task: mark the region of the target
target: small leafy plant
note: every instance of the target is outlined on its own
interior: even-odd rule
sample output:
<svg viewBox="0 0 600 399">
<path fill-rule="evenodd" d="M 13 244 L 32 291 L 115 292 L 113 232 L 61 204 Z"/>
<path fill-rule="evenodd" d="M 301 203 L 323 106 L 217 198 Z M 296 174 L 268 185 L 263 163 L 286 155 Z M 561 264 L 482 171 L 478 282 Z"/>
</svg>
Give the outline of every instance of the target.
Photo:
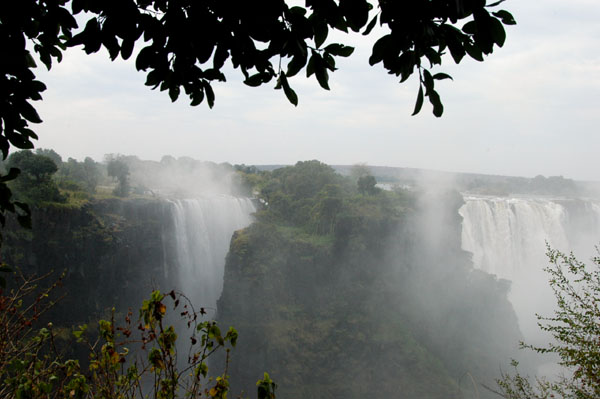
<svg viewBox="0 0 600 399">
<path fill-rule="evenodd" d="M 592 259 L 592 265 L 587 265 L 580 261 L 572 254 L 566 254 L 548 247 L 549 267 L 545 269 L 549 276 L 549 283 L 555 295 L 557 306 L 552 317 L 537 316 L 539 328 L 552 335 L 554 341 L 543 347 L 522 344 L 522 346 L 540 353 L 553 353 L 558 355 L 560 359 L 559 363 L 570 374 L 552 382 L 544 378 L 538 378 L 533 382 L 518 373 L 517 363 L 513 362 L 515 375 L 503 374 L 498 383 L 503 397 L 511 399 L 529 398 L 533 399 L 546 398 L 555 398 L 591 399 L 600 397 L 600 254 Z"/>
<path fill-rule="evenodd" d="M 203 308 L 196 311 L 187 297 L 174 291 L 164 294 L 157 290 L 151 293 L 150 299 L 144 300 L 136 322 L 130 309 L 122 326 L 116 324 L 114 308 L 109 320 L 99 320 L 97 334 L 90 334 L 88 325 L 81 325 L 73 333 L 77 341 L 87 347 L 89 354 L 89 363 L 84 368 L 78 360 L 64 358 L 55 341 L 57 335 L 51 322 L 37 331 L 32 325 L 55 303 L 48 299 L 58 282 L 36 295 L 31 305 L 24 305 L 26 299 L 38 291 L 38 282 L 49 276 L 31 279 L 20 276 L 22 282 L 12 289 L 0 288 L 0 398 L 100 398 L 121 399 L 149 397 L 159 399 L 184 398 L 205 398 L 226 399 L 229 388 L 227 371 L 230 349 L 235 346 L 238 336 L 236 330 L 230 327 L 224 335 L 215 321 L 200 321 L 205 312 Z M 173 310 L 177 310 L 189 333 L 188 342 L 182 344 L 174 326 L 168 323 L 167 306 L 170 300 Z M 224 371 L 216 377 L 210 377 L 207 359 L 221 349 L 226 357 Z M 257 383 L 260 398 L 274 399 L 275 384 L 265 373 L 265 379 Z"/>
</svg>

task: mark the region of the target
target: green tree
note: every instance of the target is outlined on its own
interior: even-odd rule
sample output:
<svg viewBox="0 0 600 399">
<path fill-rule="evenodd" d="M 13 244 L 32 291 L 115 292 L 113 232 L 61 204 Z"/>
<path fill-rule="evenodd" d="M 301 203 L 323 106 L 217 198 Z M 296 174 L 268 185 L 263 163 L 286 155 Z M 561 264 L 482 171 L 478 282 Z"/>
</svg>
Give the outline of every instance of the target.
<svg viewBox="0 0 600 399">
<path fill-rule="evenodd" d="M 25 151 L 14 152 L 8 159 L 8 166 L 19 168 L 23 174 L 28 176 L 38 182 L 40 182 L 49 178 L 58 170 L 57 166 L 51 158 L 43 155 L 37 155 L 30 151 L 24 150 Z"/>
<path fill-rule="evenodd" d="M 119 157 L 109 157 L 107 160 L 107 172 L 109 176 L 117 179 L 118 183 L 113 192 L 116 195 L 120 197 L 125 197 L 129 194 L 130 190 L 129 177 L 129 167 L 125 161 Z"/>
<path fill-rule="evenodd" d="M 556 381 L 551 381 L 541 378 L 533 382 L 517 373 L 513 376 L 505 373 L 498 382 L 504 397 L 511 399 L 540 398 L 551 398 L 555 397 L 585 399 L 600 398 L 600 256 L 593 257 L 591 267 L 581 262 L 572 254 L 566 254 L 549 248 L 547 254 L 551 265 L 546 270 L 549 276 L 549 283 L 555 295 L 557 308 L 551 318 L 538 315 L 539 325 L 542 330 L 551 334 L 554 341 L 543 347 L 528 345 L 523 346 L 539 353 L 554 353 L 560 357 L 559 364 L 569 372 L 570 376 L 563 377 Z"/>
<path fill-rule="evenodd" d="M 91 157 L 86 157 L 84 162 L 79 162 L 73 158 L 70 158 L 62 164 L 57 174 L 61 178 L 63 182 L 71 184 L 75 183 L 82 186 L 87 191 L 90 193 L 94 193 L 100 178 L 100 171 L 96 162 Z"/>
<path fill-rule="evenodd" d="M 98 169 L 98 165 L 91 157 L 86 157 L 83 162 L 84 178 L 84 182 L 87 189 L 91 192 L 95 192 L 96 187 L 98 184 L 100 177 L 100 170 Z"/>
<path fill-rule="evenodd" d="M 53 160 L 43 155 L 39 155 L 27 150 L 15 152 L 10 155 L 7 161 L 7 167 L 20 170 L 21 174 L 20 178 L 10 183 L 18 199 L 34 204 L 39 204 L 43 202 L 64 202 L 65 198 L 60 193 L 53 177 L 57 170 L 57 166 Z"/>
<path fill-rule="evenodd" d="M 57 167 L 60 167 L 62 164 L 62 157 L 52 149 L 37 148 L 35 152 L 37 156 L 38 155 L 42 155 L 47 157 L 53 160 Z"/>
<path fill-rule="evenodd" d="M 297 162 L 295 166 L 281 168 L 273 171 L 273 177 L 281 183 L 281 190 L 290 195 L 296 200 L 312 198 L 328 184 L 337 184 L 341 182 L 342 177 L 336 173 L 334 169 L 328 165 L 316 160 Z"/>
<path fill-rule="evenodd" d="M 363 194 L 369 194 L 371 195 L 376 193 L 380 190 L 376 186 L 377 182 L 374 176 L 370 175 L 365 175 L 360 177 L 359 176 L 357 183 L 359 192 Z"/>
<path fill-rule="evenodd" d="M 317 234 L 326 234 L 333 233 L 335 228 L 337 215 L 340 213 L 343 208 L 343 192 L 340 185 L 328 184 L 318 193 L 315 199 L 315 204 L 311 212 L 311 217 Z"/>
</svg>

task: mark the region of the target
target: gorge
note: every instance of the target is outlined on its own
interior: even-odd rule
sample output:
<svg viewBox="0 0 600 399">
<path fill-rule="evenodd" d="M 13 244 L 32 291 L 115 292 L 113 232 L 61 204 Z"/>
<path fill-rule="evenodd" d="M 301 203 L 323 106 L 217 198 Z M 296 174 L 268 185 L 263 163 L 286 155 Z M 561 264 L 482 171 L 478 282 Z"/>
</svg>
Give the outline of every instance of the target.
<svg viewBox="0 0 600 399">
<path fill-rule="evenodd" d="M 208 310 L 209 317 L 214 317 L 217 301 L 221 293 L 223 284 L 223 273 L 225 257 L 229 249 L 229 242 L 234 231 L 238 230 L 247 226 L 251 223 L 251 215 L 256 209 L 249 198 L 239 198 L 223 195 L 210 197 L 180 200 L 169 200 L 172 220 L 175 245 L 175 260 L 177 264 L 178 288 L 190 298 L 194 304 L 199 304 Z"/>
<path fill-rule="evenodd" d="M 235 326 L 241 336 L 229 362 L 232 392 L 251 395 L 263 371 L 268 371 L 279 385 L 279 397 L 422 397 L 435 398 L 488 396 L 478 383 L 492 386 L 501 366 L 520 356 L 517 342 L 530 334 L 522 319 L 528 310 L 519 307 L 519 301 L 542 306 L 531 299 L 531 277 L 544 286 L 544 275 L 530 264 L 544 264 L 544 239 L 557 246 L 587 245 L 598 235 L 598 207 L 594 201 L 472 195 L 462 195 L 451 187 L 427 192 L 404 189 L 383 191 L 343 176 L 318 161 L 309 161 L 267 172 L 249 168 L 229 172 L 218 190 L 196 190 L 203 185 L 193 185 L 193 195 L 177 194 L 143 195 L 127 199 L 95 199 L 81 205 L 45 204 L 34 211 L 33 231 L 18 230 L 14 223 L 4 232 L 3 259 L 32 273 L 66 269 L 65 291 L 69 293 L 54 316 L 66 326 L 85 322 L 115 305 L 121 315 L 130 306 L 135 306 L 153 289 L 182 291 L 225 327 Z M 255 195 L 263 201 L 248 199 Z"/>
</svg>

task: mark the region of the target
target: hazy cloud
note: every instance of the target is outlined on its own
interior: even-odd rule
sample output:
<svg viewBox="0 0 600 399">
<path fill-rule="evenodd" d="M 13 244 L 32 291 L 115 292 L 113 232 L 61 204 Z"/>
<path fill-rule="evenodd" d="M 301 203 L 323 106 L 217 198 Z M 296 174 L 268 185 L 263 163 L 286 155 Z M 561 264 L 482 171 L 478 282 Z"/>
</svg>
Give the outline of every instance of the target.
<svg viewBox="0 0 600 399">
<path fill-rule="evenodd" d="M 70 51 L 63 62 L 48 74 L 40 73 L 49 87 L 40 109 L 44 123 L 38 129 L 41 138 L 38 146 L 54 148 L 64 156 L 101 158 L 104 153 L 119 152 L 157 160 L 164 154 L 235 163 L 294 163 L 298 160 L 316 158 L 332 164 L 364 162 L 374 165 L 405 166 L 447 170 L 531 176 L 541 174 L 600 180 L 600 161 L 596 155 L 600 142 L 596 130 L 600 122 L 600 56 L 595 50 L 600 47 L 599 2 L 590 0 L 551 1 L 508 1 L 502 5 L 513 12 L 519 25 L 508 28 L 507 44 L 483 63 L 467 60 L 457 67 L 449 63 L 440 69 L 454 75 L 455 80 L 440 82 L 439 87 L 446 109 L 443 119 L 433 118 L 427 105 L 417 117 L 410 117 L 416 96 L 417 81 L 412 79 L 402 85 L 379 67 L 368 67 L 369 40 L 359 36 L 352 37 L 359 45 L 353 58 L 339 61 L 340 70 L 331 75 L 331 92 L 322 91 L 315 82 L 299 76 L 291 81 L 301 99 L 297 109 L 288 104 L 282 92 L 271 88 L 248 88 L 241 83 L 238 71 L 228 75 L 228 83 L 216 85 L 216 107 L 211 111 L 204 105 L 191 109 L 183 98 L 173 105 L 165 93 L 151 91 L 143 85 L 145 76 L 136 72 L 132 62 L 110 62 L 106 55 L 87 56 L 80 51 Z"/>
</svg>

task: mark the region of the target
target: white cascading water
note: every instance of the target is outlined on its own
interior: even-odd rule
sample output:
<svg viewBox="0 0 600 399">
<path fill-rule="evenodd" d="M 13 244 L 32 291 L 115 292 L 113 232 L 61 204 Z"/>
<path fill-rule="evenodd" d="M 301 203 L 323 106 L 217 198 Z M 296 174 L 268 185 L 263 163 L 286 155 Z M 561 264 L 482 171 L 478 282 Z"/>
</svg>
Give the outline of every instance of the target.
<svg viewBox="0 0 600 399">
<path fill-rule="evenodd" d="M 600 206 L 596 202 L 584 200 L 557 200 L 538 198 L 464 196 L 465 203 L 458 212 L 463 217 L 462 240 L 462 248 L 472 253 L 474 266 L 497 276 L 512 282 L 509 296 L 517 314 L 523 334 L 528 342 L 538 344 L 547 344 L 547 336 L 540 335 L 535 314 L 551 316 L 555 302 L 553 294 L 548 285 L 548 277 L 543 270 L 548 264 L 546 253 L 546 243 L 555 249 L 565 252 L 574 251 L 579 260 L 586 261 L 594 254 L 594 248 L 600 241 Z"/>
<path fill-rule="evenodd" d="M 463 218 L 462 241 L 462 248 L 472 253 L 475 267 L 502 278 L 512 280 L 520 271 L 530 268 L 537 268 L 539 260 L 544 258 L 546 241 L 553 247 L 566 249 L 568 245 L 568 238 L 566 234 L 566 224 L 567 215 L 564 207 L 554 202 L 548 200 L 517 198 L 499 198 L 465 197 L 465 205 L 458 211 Z"/>
<path fill-rule="evenodd" d="M 180 282 L 179 289 L 191 299 L 195 308 L 204 307 L 210 317 L 214 316 L 217 301 L 222 291 L 225 259 L 233 232 L 247 226 L 253 221 L 251 215 L 256 210 L 251 200 L 247 198 L 239 198 L 223 195 L 203 198 L 176 200 L 170 200 L 176 238 L 176 255 Z"/>
</svg>

